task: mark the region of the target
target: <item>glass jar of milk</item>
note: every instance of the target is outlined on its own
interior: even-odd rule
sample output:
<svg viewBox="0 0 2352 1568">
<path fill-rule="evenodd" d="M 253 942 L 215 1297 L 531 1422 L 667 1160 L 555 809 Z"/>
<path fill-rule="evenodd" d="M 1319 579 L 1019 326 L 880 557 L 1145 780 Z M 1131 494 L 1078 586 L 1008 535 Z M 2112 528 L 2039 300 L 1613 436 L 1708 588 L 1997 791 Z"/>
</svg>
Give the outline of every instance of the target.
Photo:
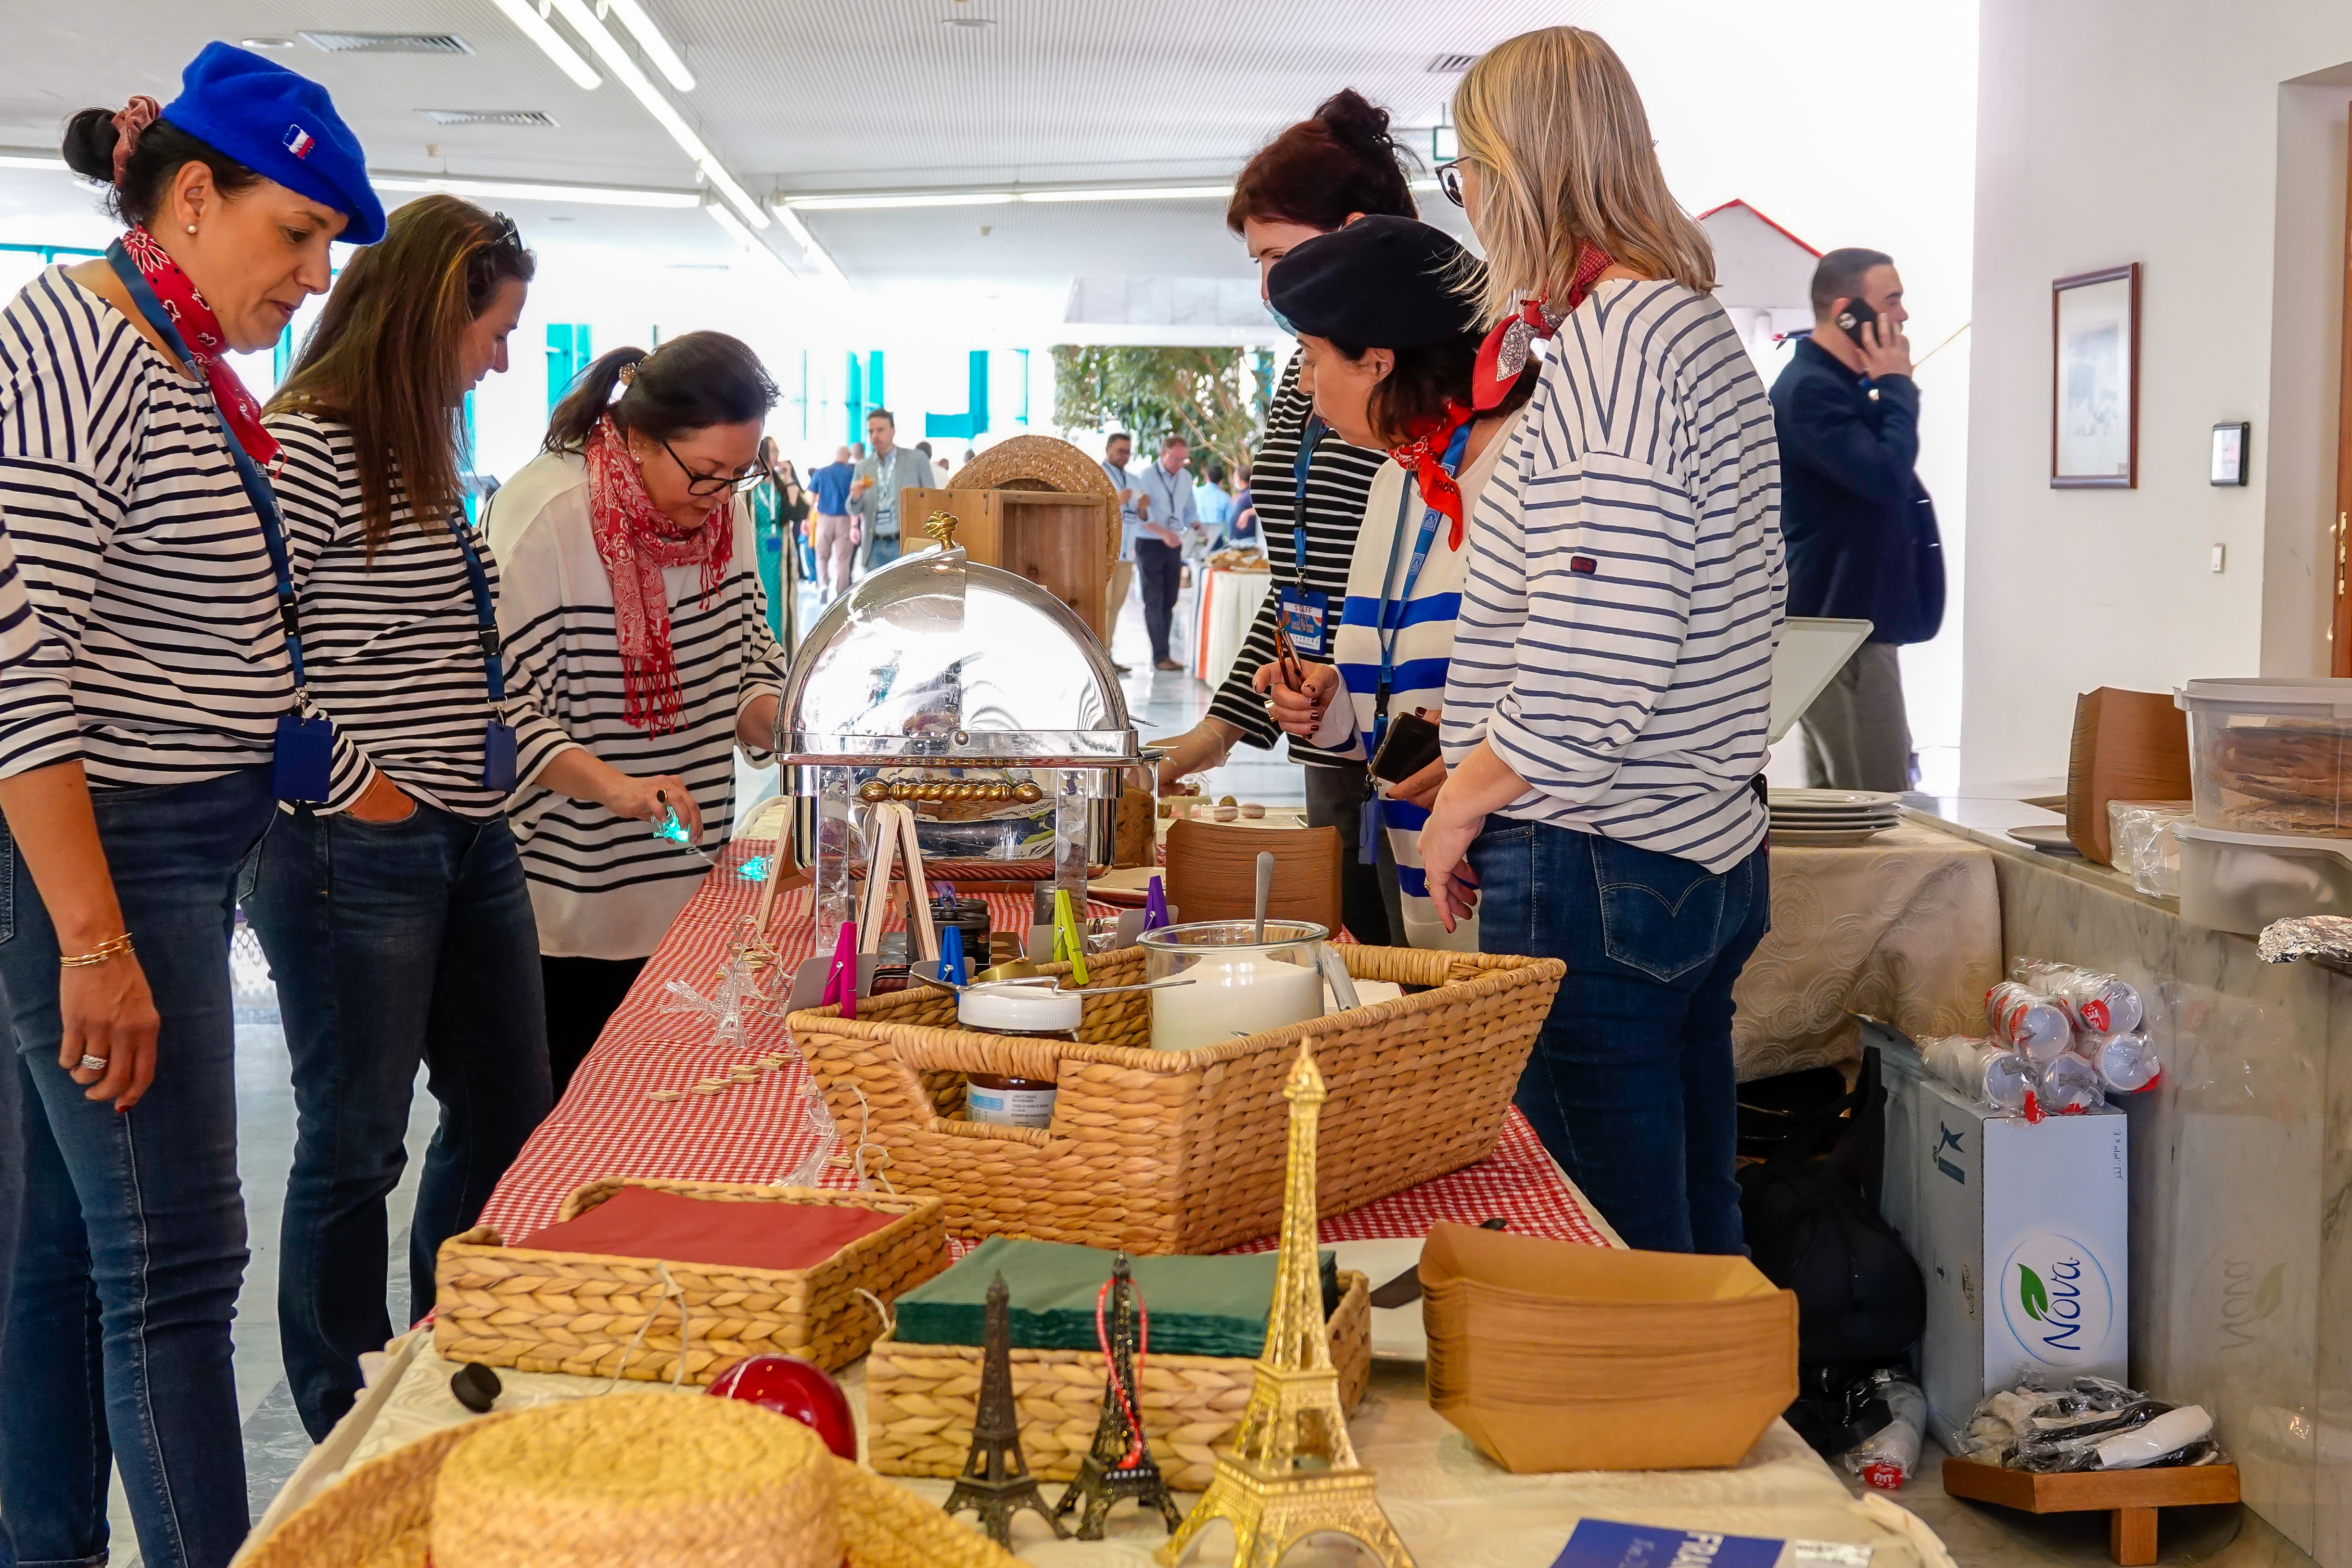
<svg viewBox="0 0 2352 1568">
<path fill-rule="evenodd" d="M 1252 921 L 1197 922 L 1166 927 L 1141 934 L 1148 979 L 1181 978 L 1193 983 L 1150 992 L 1152 1017 L 1151 1047 L 1160 1050 L 1186 1050 L 1319 1017 L 1324 1013 L 1324 982 L 1318 967 L 1322 945 L 1331 934 L 1320 925 L 1306 921 L 1269 919 L 1261 942 Z"/>
</svg>

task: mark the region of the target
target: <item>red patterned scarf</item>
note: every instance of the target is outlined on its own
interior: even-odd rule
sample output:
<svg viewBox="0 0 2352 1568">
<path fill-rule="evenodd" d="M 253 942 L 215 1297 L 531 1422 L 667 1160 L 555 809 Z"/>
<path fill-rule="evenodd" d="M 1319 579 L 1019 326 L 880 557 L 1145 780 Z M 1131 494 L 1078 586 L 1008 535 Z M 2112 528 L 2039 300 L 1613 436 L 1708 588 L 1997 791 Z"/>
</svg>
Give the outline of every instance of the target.
<svg viewBox="0 0 2352 1568">
<path fill-rule="evenodd" d="M 1565 316 L 1580 305 L 1601 273 L 1612 264 L 1612 258 L 1597 246 L 1588 243 L 1580 247 L 1577 263 L 1563 309 L 1554 312 L 1548 299 L 1522 300 L 1518 310 L 1497 322 L 1481 346 L 1473 373 L 1473 406 L 1481 413 L 1499 406 L 1526 366 L 1534 339 L 1551 337 Z"/>
<path fill-rule="evenodd" d="M 652 735 L 679 728 L 683 702 L 671 640 L 664 567 L 691 564 L 702 566 L 702 602 L 706 605 L 724 578 L 733 550 L 732 492 L 722 496 L 701 523 L 690 528 L 678 524 L 651 502 L 636 463 L 608 414 L 591 433 L 584 447 L 593 539 L 610 581 L 625 685 L 625 719 Z"/>
<path fill-rule="evenodd" d="M 230 347 L 215 314 L 191 280 L 143 226 L 134 226 L 122 237 L 123 247 L 174 324 L 197 373 L 205 377 L 231 432 L 248 457 L 267 472 L 274 474 L 278 466 L 278 444 L 261 423 L 261 407 L 224 359 Z"/>
<path fill-rule="evenodd" d="M 1456 430 L 1477 416 L 1474 408 L 1449 401 L 1444 415 L 1410 443 L 1391 450 L 1391 457 L 1417 480 L 1424 503 L 1450 520 L 1448 548 L 1456 552 L 1462 547 L 1465 527 L 1463 498 L 1456 479 L 1444 468 L 1443 459 Z"/>
</svg>

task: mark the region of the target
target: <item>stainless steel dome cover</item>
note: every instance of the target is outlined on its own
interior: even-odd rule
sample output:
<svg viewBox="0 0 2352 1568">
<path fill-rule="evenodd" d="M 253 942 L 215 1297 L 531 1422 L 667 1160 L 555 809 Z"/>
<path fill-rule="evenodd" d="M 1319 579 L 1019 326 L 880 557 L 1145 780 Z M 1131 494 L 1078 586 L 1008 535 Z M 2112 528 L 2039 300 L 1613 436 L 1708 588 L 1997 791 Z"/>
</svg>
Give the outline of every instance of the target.
<svg viewBox="0 0 2352 1568">
<path fill-rule="evenodd" d="M 1105 649 L 1066 606 L 1037 584 L 948 548 L 907 555 L 872 574 L 824 611 L 803 639 L 787 679 L 779 710 L 777 750 L 782 766 L 952 765 L 1118 768 L 1139 761 L 1138 741 L 1115 670 Z"/>
</svg>

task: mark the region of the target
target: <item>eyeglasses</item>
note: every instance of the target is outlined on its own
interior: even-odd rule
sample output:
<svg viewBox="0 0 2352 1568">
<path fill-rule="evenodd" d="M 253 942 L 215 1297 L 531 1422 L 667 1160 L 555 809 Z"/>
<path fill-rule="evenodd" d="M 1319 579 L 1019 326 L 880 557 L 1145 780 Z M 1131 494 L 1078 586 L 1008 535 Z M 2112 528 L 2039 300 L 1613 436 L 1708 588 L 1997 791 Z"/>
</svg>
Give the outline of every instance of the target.
<svg viewBox="0 0 2352 1568">
<path fill-rule="evenodd" d="M 1462 168 L 1465 160 L 1458 158 L 1437 164 L 1433 172 L 1442 192 L 1455 206 L 1465 206 Z"/>
<path fill-rule="evenodd" d="M 698 499 L 714 497 L 730 490 L 740 493 L 753 489 L 767 476 L 766 471 L 756 459 L 745 468 L 730 474 L 703 474 L 690 468 L 665 438 L 659 442 L 688 479 L 688 494 Z"/>
</svg>

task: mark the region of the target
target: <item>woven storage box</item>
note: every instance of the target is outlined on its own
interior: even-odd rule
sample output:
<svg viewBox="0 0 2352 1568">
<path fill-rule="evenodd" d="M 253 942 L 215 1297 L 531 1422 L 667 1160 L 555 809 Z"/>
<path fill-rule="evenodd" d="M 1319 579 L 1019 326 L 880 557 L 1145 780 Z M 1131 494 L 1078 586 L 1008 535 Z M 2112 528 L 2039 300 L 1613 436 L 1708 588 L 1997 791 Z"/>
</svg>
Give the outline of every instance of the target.
<svg viewBox="0 0 2352 1568">
<path fill-rule="evenodd" d="M 1087 998 L 1076 1045 L 958 1029 L 952 995 L 926 987 L 861 1000 L 854 1022 L 830 1007 L 791 1014 L 790 1031 L 848 1140 L 879 1147 L 866 1161 L 898 1190 L 945 1199 L 949 1229 L 960 1235 L 1003 1234 L 1147 1254 L 1209 1254 L 1273 1233 L 1280 1223 L 1289 1107 L 1281 1093 L 1306 1037 L 1329 1091 L 1318 1121 L 1318 1214 L 1338 1215 L 1483 1159 L 1498 1138 L 1523 1065 L 1565 970 L 1557 960 L 1336 944 L 1353 976 L 1437 988 L 1193 1051 L 1150 1050 L 1150 992 Z M 973 1071 L 1057 1081 L 1059 1093 L 1051 1127 L 1027 1130 L 961 1120 L 961 1075 Z M 1113 985 L 1143 979 L 1143 952 L 1130 947 L 1089 962 L 1093 982 Z"/>
<path fill-rule="evenodd" d="M 570 1221 L 628 1184 L 721 1202 L 773 1202 L 866 1207 L 900 1216 L 809 1269 L 766 1270 L 501 1247 L 494 1231 L 482 1226 L 443 1242 L 436 1263 L 436 1351 L 446 1359 L 541 1372 L 670 1381 L 681 1351 L 679 1301 L 662 1279 L 662 1268 L 684 1300 L 686 1380 L 702 1385 L 745 1355 L 788 1353 L 835 1370 L 863 1354 L 881 1331 L 879 1320 L 858 1289 L 887 1300 L 946 1268 L 950 1261 L 942 1204 L 932 1198 L 785 1187 L 606 1177 L 573 1192 L 564 1202 L 558 1218 Z M 650 1314 L 653 1321 L 624 1370 L 621 1361 Z"/>
<path fill-rule="evenodd" d="M 980 1347 L 912 1343 L 885 1339 L 873 1344 L 866 1367 L 867 1464 L 884 1475 L 950 1479 L 960 1474 L 970 1454 L 982 1356 Z M 1248 1403 L 1257 1363 L 1251 1359 L 1151 1354 L 1138 1368 L 1141 1413 L 1156 1459 L 1173 1489 L 1205 1489 L 1213 1472 L 1212 1448 L 1227 1441 Z M 1047 1481 L 1075 1479 L 1100 1418 L 1107 1371 L 1098 1351 L 1015 1349 L 1010 1352 L 1024 1456 L 1033 1472 Z M 1352 1412 L 1367 1390 L 1370 1365 L 1369 1282 L 1363 1274 L 1341 1270 L 1339 1302 L 1328 1325 L 1344 1407 Z"/>
</svg>

